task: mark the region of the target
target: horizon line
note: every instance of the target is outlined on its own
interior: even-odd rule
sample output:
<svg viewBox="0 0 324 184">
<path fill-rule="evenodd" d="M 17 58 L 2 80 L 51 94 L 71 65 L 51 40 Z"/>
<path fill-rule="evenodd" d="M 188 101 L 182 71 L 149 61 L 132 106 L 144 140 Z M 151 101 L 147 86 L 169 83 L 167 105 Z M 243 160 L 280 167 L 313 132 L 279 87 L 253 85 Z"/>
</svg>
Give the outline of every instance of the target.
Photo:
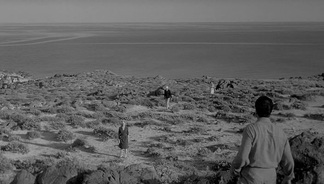
<svg viewBox="0 0 324 184">
<path fill-rule="evenodd" d="M 116 22 L 112 21 L 113 22 L 0 22 L 0 24 L 169 24 L 188 23 L 234 23 L 232 24 L 239 23 L 324 23 L 324 21 L 174 21 L 176 22 L 160 21 L 153 22 L 147 21 L 133 21 L 135 22 L 120 21 Z"/>
</svg>

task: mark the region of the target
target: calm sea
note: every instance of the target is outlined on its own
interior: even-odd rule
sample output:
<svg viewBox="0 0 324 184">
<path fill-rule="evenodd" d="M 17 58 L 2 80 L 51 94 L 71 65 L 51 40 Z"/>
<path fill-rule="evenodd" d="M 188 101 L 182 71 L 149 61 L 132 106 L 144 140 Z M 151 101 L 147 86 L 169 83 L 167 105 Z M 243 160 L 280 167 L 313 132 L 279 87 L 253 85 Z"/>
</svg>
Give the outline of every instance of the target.
<svg viewBox="0 0 324 184">
<path fill-rule="evenodd" d="M 132 75 L 141 77 L 161 75 L 168 78 L 178 78 L 207 76 L 223 78 L 261 78 L 265 79 L 295 76 L 308 76 L 324 73 L 324 23 L 171 23 L 110 23 L 107 24 L 0 24 L 0 70 L 26 71 L 37 77 L 51 76 L 57 73 L 77 73 L 101 69 L 110 70 L 121 75 Z"/>
</svg>

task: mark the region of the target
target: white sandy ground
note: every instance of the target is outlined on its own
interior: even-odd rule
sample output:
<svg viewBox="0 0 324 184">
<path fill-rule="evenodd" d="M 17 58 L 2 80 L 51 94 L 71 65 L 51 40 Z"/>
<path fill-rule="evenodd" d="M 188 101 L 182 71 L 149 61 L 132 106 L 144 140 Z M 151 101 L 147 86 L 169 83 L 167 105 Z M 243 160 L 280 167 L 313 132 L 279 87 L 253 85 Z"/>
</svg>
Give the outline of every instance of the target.
<svg viewBox="0 0 324 184">
<path fill-rule="evenodd" d="M 219 144 L 228 145 L 229 148 L 221 149 L 217 149 L 206 157 L 203 157 L 202 160 L 213 162 L 219 160 L 224 160 L 231 161 L 235 155 L 241 140 L 241 134 L 236 132 L 247 125 L 244 124 L 230 123 L 214 119 L 209 124 L 203 123 L 186 123 L 182 125 L 177 125 L 171 126 L 172 132 L 167 132 L 160 130 L 162 128 L 152 125 L 146 126 L 142 128 L 134 126 L 130 126 L 129 130 L 130 134 L 129 141 L 130 151 L 128 158 L 122 159 L 119 158 L 120 149 L 117 146 L 117 140 L 109 140 L 105 142 L 101 141 L 98 137 L 94 136 L 91 129 L 87 128 L 79 128 L 75 129 L 68 127 L 76 136 L 76 138 L 83 138 L 87 140 L 89 144 L 97 148 L 95 153 L 88 152 L 85 150 L 79 150 L 75 152 L 67 152 L 66 149 L 73 141 L 65 143 L 55 141 L 55 135 L 56 131 L 46 132 L 42 131 L 42 137 L 32 140 L 25 139 L 27 131 L 14 131 L 15 134 L 21 137 L 21 142 L 25 143 L 31 151 L 27 154 L 4 152 L 5 157 L 15 160 L 21 160 L 33 158 L 51 157 L 60 152 L 65 154 L 70 157 L 74 157 L 82 161 L 82 163 L 94 167 L 101 164 L 109 162 L 116 162 L 122 165 L 128 165 L 138 163 L 150 164 L 151 159 L 143 154 L 149 148 L 143 144 L 148 143 L 159 143 L 151 138 L 168 134 L 170 139 L 180 139 L 191 140 L 195 138 L 201 138 L 201 140 L 192 144 L 185 146 L 174 146 L 173 153 L 177 155 L 180 160 L 185 160 L 192 161 L 197 154 L 198 149 Z M 307 111 L 296 110 L 279 111 L 285 113 L 291 112 L 297 115 L 282 123 L 278 123 L 286 132 L 290 137 L 300 133 L 306 130 L 310 130 L 324 135 L 324 127 L 323 122 L 304 118 L 303 115 L 307 113 L 324 113 L 324 108 L 320 107 L 324 104 L 324 97 L 318 97 L 308 103 Z M 147 111 L 152 111 L 164 113 L 173 113 L 165 111 L 163 107 L 156 107 L 151 109 L 141 106 L 135 106 L 129 109 L 127 113 L 133 113 Z M 187 130 L 191 127 L 200 127 L 206 131 L 201 134 L 189 134 L 179 133 L 183 130 Z M 216 136 L 215 141 L 209 141 L 205 138 Z M 117 132 L 119 126 L 111 126 L 111 128 Z M 9 142 L 0 141 L 1 147 Z M 274 110 L 273 117 L 276 117 L 279 112 Z M 128 122 L 131 124 L 135 122 Z"/>
</svg>

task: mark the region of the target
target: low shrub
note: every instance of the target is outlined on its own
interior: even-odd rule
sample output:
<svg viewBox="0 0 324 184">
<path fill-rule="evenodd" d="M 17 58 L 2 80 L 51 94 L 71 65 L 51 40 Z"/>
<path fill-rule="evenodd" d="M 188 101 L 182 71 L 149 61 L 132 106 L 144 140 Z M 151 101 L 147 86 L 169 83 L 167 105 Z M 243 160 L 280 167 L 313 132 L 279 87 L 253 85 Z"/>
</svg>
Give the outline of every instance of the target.
<svg viewBox="0 0 324 184">
<path fill-rule="evenodd" d="M 51 129 L 58 130 L 64 129 L 66 126 L 66 125 L 63 121 L 59 120 L 57 121 L 51 121 L 49 122 L 49 126 Z"/>
<path fill-rule="evenodd" d="M 11 142 L 6 145 L 4 146 L 1 146 L 1 150 L 3 151 L 7 151 L 15 153 L 18 153 L 25 154 L 29 152 L 29 147 L 28 149 L 27 145 L 17 142 Z"/>
<path fill-rule="evenodd" d="M 92 114 L 92 118 L 97 119 L 104 118 L 105 116 L 103 112 L 99 111 L 100 112 L 96 112 Z"/>
<path fill-rule="evenodd" d="M 304 117 L 307 118 L 315 120 L 324 121 L 324 114 L 305 114 Z"/>
<path fill-rule="evenodd" d="M 186 103 L 184 104 L 183 105 L 183 109 L 186 110 L 192 110 L 196 109 L 196 106 L 194 104 L 190 103 Z"/>
<path fill-rule="evenodd" d="M 193 102 L 196 101 L 192 98 L 187 96 L 182 96 L 181 99 L 182 101 L 189 102 Z"/>
<path fill-rule="evenodd" d="M 3 119 L 8 120 L 10 117 L 11 112 L 10 114 L 10 112 L 5 110 L 1 110 L 0 113 L 0 119 Z"/>
<path fill-rule="evenodd" d="M 34 131 L 30 131 L 32 132 L 27 132 L 27 134 L 26 134 L 28 139 L 32 140 L 33 139 L 40 138 L 41 136 L 40 132 Z"/>
<path fill-rule="evenodd" d="M 31 173 L 31 174 L 36 175 L 44 171 L 47 167 L 52 166 L 55 162 L 53 158 L 49 158 L 45 159 L 35 159 L 19 160 L 15 160 L 13 163 L 13 165 L 17 168 L 15 169 L 22 170 L 26 170 Z"/>
<path fill-rule="evenodd" d="M 22 124 L 18 124 L 22 130 L 41 130 L 41 126 L 40 126 L 39 122 L 36 121 L 32 119 L 31 119 L 29 120 L 28 120 Z"/>
<path fill-rule="evenodd" d="M 114 101 L 103 100 L 102 103 L 105 107 L 110 108 L 112 108 L 116 106 L 118 104 Z"/>
<path fill-rule="evenodd" d="M 121 122 L 118 118 L 105 118 L 101 120 L 102 124 L 116 125 L 120 125 L 120 121 Z"/>
<path fill-rule="evenodd" d="M 181 109 L 180 108 L 178 105 L 175 105 L 171 107 L 171 111 L 174 113 L 180 112 Z"/>
<path fill-rule="evenodd" d="M 162 156 L 162 152 L 157 149 L 158 148 L 151 147 L 147 149 L 145 153 L 147 156 L 152 157 L 161 157 Z"/>
<path fill-rule="evenodd" d="M 33 115 L 38 116 L 42 113 L 40 110 L 33 108 L 32 108 L 27 111 L 27 112 Z"/>
<path fill-rule="evenodd" d="M 209 112 L 216 112 L 216 108 L 213 106 L 208 106 L 208 108 L 207 108 Z"/>
<path fill-rule="evenodd" d="M 306 110 L 307 104 L 304 102 L 299 101 L 295 101 L 292 105 L 291 103 L 291 107 L 295 109 L 297 109 Z"/>
<path fill-rule="evenodd" d="M 83 147 L 88 144 L 86 140 L 82 139 L 78 139 L 80 138 L 77 139 L 73 142 L 71 146 L 74 148 L 75 147 Z"/>
<path fill-rule="evenodd" d="M 146 106 L 146 107 L 153 108 L 154 104 L 155 103 L 146 98 L 144 98 L 139 100 L 139 105 Z"/>
<path fill-rule="evenodd" d="M 60 130 L 56 135 L 56 139 L 59 141 L 63 141 L 66 142 L 70 140 L 74 139 L 75 135 L 70 131 L 66 130 L 62 129 L 64 130 Z"/>
<path fill-rule="evenodd" d="M 94 102 L 94 103 L 84 105 L 86 106 L 84 107 L 90 111 L 101 111 L 105 110 L 105 109 L 104 105 L 98 102 Z"/>
<path fill-rule="evenodd" d="M 80 127 L 84 128 L 85 126 L 84 118 L 81 116 L 76 115 L 72 115 L 68 117 L 66 121 L 66 122 L 72 126 L 73 127 L 78 128 L 76 127 Z"/>
<path fill-rule="evenodd" d="M 6 172 L 10 171 L 14 169 L 13 165 L 12 165 L 10 160 L 1 154 L 0 155 L 0 173 L 2 174 Z"/>
<path fill-rule="evenodd" d="M 20 141 L 21 139 L 21 137 L 14 134 L 12 134 L 8 136 L 8 141 L 11 142 L 16 141 Z"/>
<path fill-rule="evenodd" d="M 197 115 L 193 114 L 189 113 L 191 114 L 188 113 L 186 114 L 182 114 L 179 116 L 183 119 L 193 121 L 197 121 Z"/>
<path fill-rule="evenodd" d="M 58 113 L 55 117 L 56 117 L 65 121 L 67 121 L 67 120 L 70 116 L 70 115 L 62 113 Z"/>
<path fill-rule="evenodd" d="M 58 121 L 62 119 L 56 116 L 42 116 L 41 118 L 40 116 L 40 121 Z"/>
<path fill-rule="evenodd" d="M 207 117 L 205 116 L 200 115 L 200 116 L 197 117 L 197 120 L 198 122 L 209 123 L 209 121 Z"/>
<path fill-rule="evenodd" d="M 65 114 L 69 113 L 73 113 L 75 111 L 74 108 L 64 105 L 65 106 L 60 106 L 53 109 L 52 113 L 65 113 Z"/>
<path fill-rule="evenodd" d="M 98 127 L 93 130 L 93 131 L 95 135 L 101 138 L 105 141 L 111 139 L 115 139 L 119 136 L 117 134 L 114 130 L 104 127 Z"/>
<path fill-rule="evenodd" d="M 101 121 L 99 120 L 93 120 L 95 121 L 90 121 L 86 123 L 85 124 L 86 128 L 92 128 L 93 129 L 101 125 Z"/>
<path fill-rule="evenodd" d="M 90 118 L 90 119 L 95 117 L 93 115 L 96 113 L 85 112 L 83 111 L 79 112 L 81 111 L 78 112 L 75 114 L 86 118 Z"/>
<path fill-rule="evenodd" d="M 126 107 L 122 105 L 118 105 L 120 106 L 116 106 L 111 109 L 118 112 L 125 113 L 126 111 Z"/>
<path fill-rule="evenodd" d="M 292 118 L 290 117 L 294 117 L 297 116 L 293 113 L 278 113 L 278 115 L 285 117 Z"/>
</svg>

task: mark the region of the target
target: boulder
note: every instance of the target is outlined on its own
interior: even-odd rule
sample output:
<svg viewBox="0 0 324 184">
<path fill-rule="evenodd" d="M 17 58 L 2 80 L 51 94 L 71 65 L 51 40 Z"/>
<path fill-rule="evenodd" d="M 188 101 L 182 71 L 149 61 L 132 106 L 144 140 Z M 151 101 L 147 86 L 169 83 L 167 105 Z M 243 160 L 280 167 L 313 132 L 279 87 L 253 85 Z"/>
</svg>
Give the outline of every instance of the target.
<svg viewBox="0 0 324 184">
<path fill-rule="evenodd" d="M 89 174 L 85 175 L 82 184 L 120 184 L 119 175 L 116 169 L 105 168 L 101 168 L 97 170 L 92 172 Z"/>
<path fill-rule="evenodd" d="M 145 166 L 141 164 L 134 164 L 132 165 L 131 165 L 126 168 L 125 168 L 124 172 L 121 172 L 121 174 L 123 173 L 127 173 L 131 176 L 137 178 L 139 181 L 139 183 L 147 183 L 152 184 L 160 182 L 158 176 L 154 167 L 146 166 Z M 130 182 L 129 184 L 131 184 Z"/>
<path fill-rule="evenodd" d="M 16 175 L 14 179 L 10 184 L 34 184 L 35 182 L 36 177 L 27 171 L 25 170 L 20 171 L 17 175 Z"/>
<path fill-rule="evenodd" d="M 66 183 L 69 179 L 74 177 L 78 175 L 77 170 L 73 165 L 62 165 L 64 166 L 57 167 L 53 166 L 46 169 L 45 170 L 45 171 L 38 176 L 37 179 L 38 184 L 59 184 Z"/>
<path fill-rule="evenodd" d="M 313 133 L 309 132 L 303 132 L 303 133 L 294 137 L 290 139 L 291 150 L 295 163 L 295 178 L 292 183 L 309 184 L 319 184 L 324 183 L 324 137 L 320 137 Z"/>
</svg>

